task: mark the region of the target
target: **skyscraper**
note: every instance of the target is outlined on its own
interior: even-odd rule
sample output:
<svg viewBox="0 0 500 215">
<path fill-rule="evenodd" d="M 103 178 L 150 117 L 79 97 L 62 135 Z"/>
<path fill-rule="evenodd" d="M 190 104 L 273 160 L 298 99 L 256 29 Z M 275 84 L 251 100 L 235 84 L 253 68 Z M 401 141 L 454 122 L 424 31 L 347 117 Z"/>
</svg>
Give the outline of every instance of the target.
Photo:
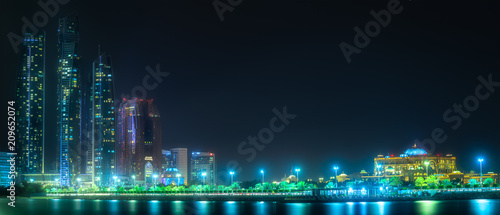
<svg viewBox="0 0 500 215">
<path fill-rule="evenodd" d="M 153 100 L 145 100 L 133 98 L 129 100 L 124 99 L 119 108 L 117 116 L 117 160 L 118 174 L 126 176 L 135 175 L 136 179 L 141 181 L 144 180 L 149 183 L 152 182 L 152 175 L 161 173 L 162 166 L 162 153 L 161 130 L 160 116 L 157 107 L 153 104 Z"/>
<path fill-rule="evenodd" d="M 59 142 L 59 146 L 60 156 L 59 154 L 61 180 L 60 181 L 62 186 L 69 186 L 73 184 L 81 172 L 81 165 L 82 161 L 81 156 L 80 124 L 81 124 L 80 118 L 81 112 L 80 105 L 81 93 L 80 89 L 79 48 L 78 17 L 74 15 L 59 19 L 58 38 L 58 63 L 57 74 L 58 78 L 57 95 L 57 100 L 58 104 L 57 109 L 57 137 Z"/>
<path fill-rule="evenodd" d="M 174 148 L 170 150 L 171 152 L 172 159 L 174 160 L 174 164 L 175 166 L 179 171 L 181 175 L 181 177 L 184 177 L 184 184 L 187 184 L 189 176 L 188 175 L 188 165 L 187 152 L 187 148 Z"/>
<path fill-rule="evenodd" d="M 192 152 L 190 165 L 191 169 L 190 180 L 197 180 L 207 185 L 216 185 L 217 176 L 215 175 L 217 174 L 215 158 L 215 154 L 210 152 Z"/>
<path fill-rule="evenodd" d="M 45 130 L 44 126 L 45 106 L 44 104 L 45 100 L 44 94 L 45 84 L 45 33 L 38 35 L 25 34 L 21 56 L 21 63 L 17 77 L 16 106 L 17 104 L 16 117 L 16 127 L 18 136 L 16 145 L 18 156 L 18 162 L 16 168 L 18 173 L 22 174 L 39 173 L 44 173 L 44 134 Z"/>
<path fill-rule="evenodd" d="M 8 187 L 13 180 L 13 179 L 8 177 L 12 174 L 10 174 L 10 169 L 11 165 L 9 161 L 11 157 L 11 155 L 7 152 L 0 152 L 0 186 Z"/>
<path fill-rule="evenodd" d="M 99 55 L 97 59 L 93 62 L 91 96 L 92 119 L 91 138 L 92 138 L 93 182 L 98 185 L 110 185 L 112 182 L 112 177 L 116 172 L 115 165 L 115 110 L 114 103 L 113 74 L 111 61 L 111 57 L 103 53 Z"/>
</svg>

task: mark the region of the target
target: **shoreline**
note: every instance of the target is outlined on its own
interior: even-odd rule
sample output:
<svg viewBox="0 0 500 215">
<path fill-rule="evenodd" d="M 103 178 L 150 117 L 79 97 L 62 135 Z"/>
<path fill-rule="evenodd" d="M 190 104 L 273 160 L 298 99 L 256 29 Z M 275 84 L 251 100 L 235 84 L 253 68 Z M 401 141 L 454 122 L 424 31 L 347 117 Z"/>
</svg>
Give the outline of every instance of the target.
<svg viewBox="0 0 500 215">
<path fill-rule="evenodd" d="M 337 202 L 341 203 L 350 202 L 390 202 L 413 201 L 434 201 L 457 200 L 491 199 L 500 199 L 500 191 L 494 192 L 455 193 L 451 192 L 447 193 L 438 193 L 432 196 L 424 197 L 381 197 L 359 198 L 319 198 L 315 196 L 265 196 L 257 195 L 253 196 L 239 195 L 233 195 L 229 196 L 221 195 L 161 195 L 163 194 L 145 195 L 72 195 L 50 196 L 18 197 L 20 198 L 35 199 L 69 199 L 92 200 L 110 200 L 129 201 L 133 200 L 140 201 L 214 201 L 218 202 L 233 201 L 257 201 L 255 202 L 268 201 L 286 203 L 333 203 Z"/>
</svg>

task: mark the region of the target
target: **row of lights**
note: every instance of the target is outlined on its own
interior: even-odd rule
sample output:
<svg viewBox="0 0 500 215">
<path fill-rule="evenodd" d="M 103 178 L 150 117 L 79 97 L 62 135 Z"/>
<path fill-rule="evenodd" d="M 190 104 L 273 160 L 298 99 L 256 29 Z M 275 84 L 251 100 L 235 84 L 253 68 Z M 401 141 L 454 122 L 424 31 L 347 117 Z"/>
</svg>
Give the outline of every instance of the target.
<svg viewBox="0 0 500 215">
<path fill-rule="evenodd" d="M 333 169 L 335 172 L 335 178 L 336 180 L 335 187 L 337 187 L 337 183 L 338 181 L 337 176 L 337 172 L 339 168 L 338 166 L 334 166 Z M 480 162 L 480 169 L 481 183 L 482 181 L 482 165 L 483 159 L 481 158 L 477 160 Z M 232 171 L 228 172 L 231 176 L 231 184 L 233 184 L 233 175 L 236 174 Z M 299 176 L 300 168 L 295 169 L 295 170 L 297 173 L 297 181 L 299 181 Z M 260 170 L 260 172 L 262 175 L 262 183 L 264 183 L 264 170 Z M 179 176 L 180 178 L 181 174 L 176 174 L 176 176 L 178 179 L 178 184 L 179 182 Z M 430 165 L 429 161 L 425 161 L 424 165 L 425 164 L 428 167 L 429 163 Z M 202 175 L 204 178 L 204 180 L 206 176 L 206 172 L 203 172 Z M 159 176 L 157 175 L 156 174 L 152 176 L 155 178 L 155 184 L 156 182 L 156 178 Z M 381 167 L 380 163 L 378 166 L 377 164 L 377 169 L 378 171 Z M 116 182 L 117 177 L 118 176 L 113 176 L 113 178 Z M 77 181 L 79 182 L 82 180 L 79 178 L 77 178 Z M 32 182 L 35 180 L 31 179 L 30 178 L 30 182 Z M 135 175 L 134 175 L 132 177 L 135 181 Z M 427 169 L 427 176 L 428 174 L 428 168 L 425 169 Z M 55 179 L 57 181 L 56 182 L 60 179 Z M 482 187 L 482 182 L 481 185 Z"/>
</svg>

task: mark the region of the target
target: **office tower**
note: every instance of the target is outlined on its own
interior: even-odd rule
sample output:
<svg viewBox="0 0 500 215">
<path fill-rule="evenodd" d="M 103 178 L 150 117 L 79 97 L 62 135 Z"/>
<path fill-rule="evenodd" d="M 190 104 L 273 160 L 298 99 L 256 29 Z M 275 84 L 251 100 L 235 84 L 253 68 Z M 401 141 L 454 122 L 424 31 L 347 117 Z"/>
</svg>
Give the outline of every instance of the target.
<svg viewBox="0 0 500 215">
<path fill-rule="evenodd" d="M 160 174 L 162 167 L 162 154 L 161 129 L 160 116 L 156 106 L 153 104 L 153 100 L 145 100 L 134 98 L 129 100 L 124 99 L 119 107 L 117 117 L 117 160 L 118 174 L 126 176 L 135 175 L 136 179 L 140 181 L 152 182 L 152 176 L 155 174 Z"/>
<path fill-rule="evenodd" d="M 169 151 L 171 151 L 171 155 L 174 162 L 175 167 L 178 169 L 181 175 L 181 177 L 184 177 L 184 184 L 187 184 L 188 182 L 188 165 L 187 152 L 187 148 L 174 148 Z"/>
<path fill-rule="evenodd" d="M 79 48 L 78 17 L 74 15 L 59 19 L 58 38 L 58 63 L 57 74 L 58 78 L 57 95 L 57 136 L 59 143 L 59 149 L 60 171 L 61 177 L 60 181 L 62 186 L 70 186 L 76 184 L 76 178 L 81 174 L 81 160 L 80 123 L 80 115 L 81 111 L 80 107 L 81 95 L 80 89 Z"/>
<path fill-rule="evenodd" d="M 94 184 L 99 186 L 112 184 L 113 175 L 116 173 L 115 168 L 115 110 L 114 103 L 113 74 L 111 61 L 111 57 L 104 53 L 99 55 L 93 63 L 91 95 L 92 121 L 91 136 L 92 140 L 93 180 Z"/>
<path fill-rule="evenodd" d="M 17 172 L 20 173 L 22 179 L 22 174 L 44 173 L 44 138 L 45 96 L 45 33 L 38 35 L 25 34 L 23 42 L 21 57 L 21 63 L 17 77 L 16 106 L 16 132 L 18 135 L 16 144 L 18 156 L 18 162 L 16 165 Z"/>
<path fill-rule="evenodd" d="M 82 162 L 81 167 L 82 174 L 90 174 L 92 179 L 93 167 L 93 160 L 92 153 L 93 155 L 92 144 L 92 136 L 93 132 L 92 117 L 92 95 L 93 73 L 90 69 L 85 75 L 83 75 L 84 71 L 82 71 L 82 77 L 81 84 L 82 88 L 81 93 L 82 97 L 81 98 L 81 145 Z M 92 180 L 89 181 L 92 182 Z"/>
<path fill-rule="evenodd" d="M 215 154 L 210 152 L 192 152 L 191 157 L 190 167 L 191 169 L 190 180 L 197 180 L 201 182 L 206 185 L 216 185 L 217 176 L 216 175 L 217 171 L 216 170 Z"/>
<path fill-rule="evenodd" d="M 9 160 L 14 156 L 9 155 L 8 152 L 0 152 L 0 186 L 4 186 L 5 187 L 10 186 L 10 183 L 14 180 L 11 178 L 9 178 L 10 173 L 10 168 L 11 166 Z"/>
</svg>

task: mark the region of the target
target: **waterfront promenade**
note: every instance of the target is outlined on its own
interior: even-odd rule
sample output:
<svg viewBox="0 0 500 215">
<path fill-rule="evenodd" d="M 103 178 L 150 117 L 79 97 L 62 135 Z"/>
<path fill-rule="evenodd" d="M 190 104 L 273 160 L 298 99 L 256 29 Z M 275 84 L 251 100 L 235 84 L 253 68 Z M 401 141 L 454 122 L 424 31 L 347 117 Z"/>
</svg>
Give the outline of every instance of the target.
<svg viewBox="0 0 500 215">
<path fill-rule="evenodd" d="M 31 198 L 73 199 L 104 200 L 149 200 L 172 201 L 268 201 L 291 202 L 366 202 L 389 201 L 407 201 L 430 200 L 456 200 L 479 199 L 500 199 L 500 189 L 454 189 L 452 190 L 419 190 L 409 191 L 403 194 L 362 196 L 363 195 L 343 195 L 339 196 L 325 195 L 316 196 L 302 192 L 266 193 L 177 193 L 173 194 L 159 193 L 88 193 L 81 194 L 77 193 L 62 193 L 58 194 L 50 193 L 45 196 Z"/>
</svg>

